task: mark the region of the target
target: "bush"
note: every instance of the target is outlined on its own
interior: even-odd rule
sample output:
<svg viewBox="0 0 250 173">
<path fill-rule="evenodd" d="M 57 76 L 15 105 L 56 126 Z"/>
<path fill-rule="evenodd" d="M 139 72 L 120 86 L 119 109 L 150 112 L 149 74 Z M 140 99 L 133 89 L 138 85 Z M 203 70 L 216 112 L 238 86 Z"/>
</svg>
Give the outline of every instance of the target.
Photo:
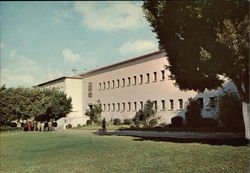
<svg viewBox="0 0 250 173">
<path fill-rule="evenodd" d="M 187 122 L 187 125 L 191 127 L 199 127 L 200 125 L 201 117 L 202 119 L 201 113 L 200 104 L 198 100 L 190 100 L 190 101 L 187 107 L 187 112 L 185 114 L 185 118 Z"/>
<path fill-rule="evenodd" d="M 67 124 L 66 127 L 66 129 L 68 129 L 72 128 L 72 125 L 71 124 Z"/>
<path fill-rule="evenodd" d="M 209 127 L 207 128 L 213 127 L 217 127 L 218 125 L 218 121 L 216 119 L 212 118 L 202 118 L 201 121 L 201 126 L 204 127 Z"/>
<path fill-rule="evenodd" d="M 181 127 L 183 124 L 183 118 L 180 116 L 176 116 L 172 118 L 171 119 L 171 125 L 174 127 Z"/>
<path fill-rule="evenodd" d="M 223 95 L 219 96 L 218 102 L 219 106 L 219 119 L 227 128 L 238 129 L 244 129 L 243 115 L 242 111 L 242 107 L 241 102 L 239 98 L 236 94 L 235 92 L 229 91 L 225 91 Z"/>
<path fill-rule="evenodd" d="M 81 124 L 78 124 L 77 127 L 80 128 L 81 126 Z"/>
<path fill-rule="evenodd" d="M 86 126 L 87 124 L 88 126 L 93 124 L 92 121 L 93 120 L 87 120 L 86 122 Z"/>
<path fill-rule="evenodd" d="M 121 119 L 117 118 L 116 117 L 113 121 L 114 125 L 121 125 Z"/>
<path fill-rule="evenodd" d="M 122 124 L 126 125 L 130 125 L 134 122 L 133 121 L 132 119 L 124 119 L 124 123 Z"/>
<path fill-rule="evenodd" d="M 158 124 L 157 119 L 154 118 L 149 121 L 149 126 L 152 127 L 156 126 Z"/>
</svg>

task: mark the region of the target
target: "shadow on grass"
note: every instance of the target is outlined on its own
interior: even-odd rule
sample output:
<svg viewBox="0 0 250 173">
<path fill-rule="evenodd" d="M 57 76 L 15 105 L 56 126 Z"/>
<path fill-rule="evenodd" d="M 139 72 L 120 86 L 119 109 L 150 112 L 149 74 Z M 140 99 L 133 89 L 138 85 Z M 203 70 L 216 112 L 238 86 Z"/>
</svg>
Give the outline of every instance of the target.
<svg viewBox="0 0 250 173">
<path fill-rule="evenodd" d="M 138 137 L 138 135 L 136 139 L 133 140 L 138 141 L 148 141 L 146 140 L 155 141 L 168 142 L 185 143 L 197 143 L 213 145 L 221 145 L 238 146 L 247 146 L 249 145 L 249 141 L 247 139 L 243 138 L 230 138 L 232 139 L 226 138 L 224 139 L 212 138 L 207 139 L 203 138 L 182 138 L 164 137 Z"/>
<path fill-rule="evenodd" d="M 149 137 L 143 136 L 129 135 L 125 135 L 110 133 L 109 132 L 105 133 L 96 132 L 94 133 L 98 135 L 113 136 L 128 136 L 135 137 L 134 141 L 147 141 L 166 142 L 187 143 L 197 143 L 213 145 L 220 145 L 239 146 L 249 146 L 249 140 L 245 139 L 242 135 L 240 136 L 234 136 L 222 138 L 211 138 L 213 137 L 207 138 L 186 138 L 168 137 Z"/>
</svg>

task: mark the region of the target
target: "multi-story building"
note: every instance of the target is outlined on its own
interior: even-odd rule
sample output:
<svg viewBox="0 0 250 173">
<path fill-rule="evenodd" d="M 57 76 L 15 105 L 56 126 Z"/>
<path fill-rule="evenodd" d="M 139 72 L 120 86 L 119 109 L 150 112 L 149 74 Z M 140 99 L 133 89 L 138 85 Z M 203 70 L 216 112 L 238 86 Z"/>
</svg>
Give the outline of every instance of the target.
<svg viewBox="0 0 250 173">
<path fill-rule="evenodd" d="M 79 77 L 64 77 L 40 84 L 37 86 L 50 87 L 56 87 L 64 91 L 67 95 L 72 97 L 73 111 L 66 119 L 60 121 L 60 123 L 70 123 L 74 126 L 85 123 L 88 118 L 85 115 L 85 111 L 99 100 L 103 108 L 102 116 L 109 120 L 116 118 L 124 119 L 129 118 L 133 118 L 138 110 L 143 108 L 143 106 L 148 99 L 154 102 L 154 107 L 157 111 L 157 116 L 160 117 L 160 122 L 170 123 L 173 116 L 179 115 L 184 117 L 185 109 L 189 98 L 196 97 L 200 99 L 203 117 L 212 117 L 215 115 L 213 111 L 215 109 L 208 109 L 208 102 L 215 103 L 216 92 L 210 92 L 207 94 L 198 94 L 193 91 L 180 91 L 178 87 L 174 85 L 174 81 L 168 79 L 169 71 L 164 67 L 169 64 L 163 51 L 157 51 L 152 53 L 141 56 L 117 63 L 80 74 Z"/>
</svg>

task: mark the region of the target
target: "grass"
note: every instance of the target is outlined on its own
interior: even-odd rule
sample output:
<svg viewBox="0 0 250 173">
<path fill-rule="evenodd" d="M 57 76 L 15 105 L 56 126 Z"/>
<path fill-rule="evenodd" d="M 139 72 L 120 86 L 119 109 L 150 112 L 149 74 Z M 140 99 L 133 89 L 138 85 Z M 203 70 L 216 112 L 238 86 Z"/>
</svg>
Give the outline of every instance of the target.
<svg viewBox="0 0 250 173">
<path fill-rule="evenodd" d="M 0 135 L 1 139 L 0 144 L 1 163 L 0 172 L 5 173 L 25 172 L 30 173 L 34 172 L 39 173 L 47 172 L 54 173 L 60 172 L 75 173 L 164 173 L 240 173 L 247 173 L 250 159 L 249 152 L 249 148 L 246 146 L 235 147 L 223 145 L 221 146 L 196 143 L 175 143 L 169 142 L 139 141 L 132 137 L 106 136 L 98 136 L 90 134 L 73 134 L 60 132 L 2 132 Z"/>
<path fill-rule="evenodd" d="M 102 129 L 101 125 L 97 126 L 99 125 L 91 125 L 89 126 L 75 127 L 71 129 L 82 130 L 97 130 Z M 107 130 L 116 130 L 124 128 L 129 128 L 129 125 L 108 125 L 106 126 Z"/>
</svg>

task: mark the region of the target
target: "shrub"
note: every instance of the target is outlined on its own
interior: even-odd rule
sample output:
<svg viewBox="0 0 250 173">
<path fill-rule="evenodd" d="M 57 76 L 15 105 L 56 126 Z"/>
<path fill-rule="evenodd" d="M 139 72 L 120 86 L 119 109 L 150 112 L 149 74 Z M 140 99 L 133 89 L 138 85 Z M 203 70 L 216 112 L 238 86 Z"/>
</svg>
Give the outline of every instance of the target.
<svg viewBox="0 0 250 173">
<path fill-rule="evenodd" d="M 218 120 L 217 120 L 213 118 L 202 118 L 201 121 L 201 126 L 204 127 L 209 127 L 207 128 L 213 127 L 217 127 L 218 125 Z"/>
<path fill-rule="evenodd" d="M 244 129 L 244 124 L 243 120 L 242 107 L 241 102 L 239 98 L 236 94 L 235 92 L 229 91 L 225 91 L 223 95 L 219 96 L 218 102 L 219 106 L 219 119 L 226 127 L 236 129 Z"/>
<path fill-rule="evenodd" d="M 132 119 L 124 119 L 124 123 L 122 124 L 126 125 L 130 125 L 134 122 L 133 121 Z"/>
<path fill-rule="evenodd" d="M 176 116 L 172 118 L 171 119 L 171 125 L 174 127 L 181 127 L 183 124 L 183 118 L 180 116 Z"/>
<path fill-rule="evenodd" d="M 113 121 L 114 125 L 121 125 L 121 119 L 117 118 L 116 117 Z"/>
<path fill-rule="evenodd" d="M 89 125 L 87 126 L 92 125 L 92 120 L 87 120 L 86 123 L 86 125 Z"/>
<path fill-rule="evenodd" d="M 149 126 L 152 127 L 156 126 L 157 124 L 158 123 L 156 118 L 154 118 L 149 121 Z"/>
<path fill-rule="evenodd" d="M 77 127 L 80 128 L 81 126 L 81 124 L 78 124 Z"/>
<path fill-rule="evenodd" d="M 66 129 L 68 129 L 72 128 L 72 125 L 71 124 L 67 124 L 66 127 Z"/>
<path fill-rule="evenodd" d="M 186 122 L 187 120 L 187 125 L 191 127 L 199 127 L 200 125 L 200 121 L 202 117 L 201 114 L 200 104 L 198 100 L 190 100 L 190 101 L 187 107 L 187 112 L 185 114 Z"/>
</svg>

